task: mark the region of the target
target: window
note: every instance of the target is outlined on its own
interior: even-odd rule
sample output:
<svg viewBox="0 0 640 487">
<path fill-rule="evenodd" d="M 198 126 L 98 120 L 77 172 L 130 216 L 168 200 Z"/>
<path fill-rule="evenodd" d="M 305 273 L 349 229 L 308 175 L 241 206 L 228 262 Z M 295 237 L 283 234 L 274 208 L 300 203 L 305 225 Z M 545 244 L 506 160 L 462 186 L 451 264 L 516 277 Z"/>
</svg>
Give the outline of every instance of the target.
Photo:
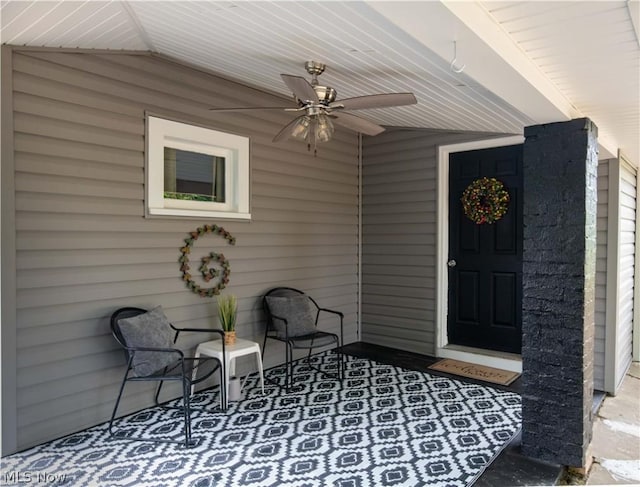
<svg viewBox="0 0 640 487">
<path fill-rule="evenodd" d="M 225 202 L 225 157 L 217 157 L 212 155 L 178 149 L 170 147 L 164 147 L 164 198 L 189 201 Z"/>
<path fill-rule="evenodd" d="M 146 216 L 173 216 L 250 219 L 249 204 L 249 138 L 205 128 L 148 116 L 147 121 L 146 196 Z"/>
</svg>

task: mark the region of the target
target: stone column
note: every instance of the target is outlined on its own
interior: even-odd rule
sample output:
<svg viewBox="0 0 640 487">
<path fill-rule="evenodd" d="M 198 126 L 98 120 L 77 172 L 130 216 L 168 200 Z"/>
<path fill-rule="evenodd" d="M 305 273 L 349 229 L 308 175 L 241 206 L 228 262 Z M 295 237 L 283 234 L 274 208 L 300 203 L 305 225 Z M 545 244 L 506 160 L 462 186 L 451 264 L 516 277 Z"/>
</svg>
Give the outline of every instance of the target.
<svg viewBox="0 0 640 487">
<path fill-rule="evenodd" d="M 572 121 L 526 127 L 523 157 L 524 193 L 523 304 L 523 339 L 522 348 L 523 370 L 523 423 L 522 450 L 525 455 L 551 462 L 580 468 L 587 465 L 587 449 L 591 441 L 592 429 L 591 413 L 593 392 L 594 319 L 596 247 L 596 226 L 597 128 L 589 119 L 577 119 Z"/>
</svg>

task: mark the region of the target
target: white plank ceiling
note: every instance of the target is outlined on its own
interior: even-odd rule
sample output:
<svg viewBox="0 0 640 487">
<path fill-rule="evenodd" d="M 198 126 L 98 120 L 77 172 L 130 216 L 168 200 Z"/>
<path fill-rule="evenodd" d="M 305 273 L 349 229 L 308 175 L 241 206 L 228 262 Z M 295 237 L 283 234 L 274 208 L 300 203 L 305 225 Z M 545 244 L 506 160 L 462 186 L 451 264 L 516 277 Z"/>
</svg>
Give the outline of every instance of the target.
<svg viewBox="0 0 640 487">
<path fill-rule="evenodd" d="M 640 54 L 638 34 L 630 17 L 630 10 L 635 9 L 636 16 L 640 6 L 637 2 L 492 2 L 483 4 L 487 10 L 560 91 L 568 99 L 586 115 L 596 121 L 601 136 L 618 140 L 625 151 L 629 151 L 638 165 L 638 140 L 640 132 Z M 624 141 L 636 141 L 626 146 Z"/>
<path fill-rule="evenodd" d="M 447 17 L 419 18 L 425 33 L 452 24 L 443 41 L 450 47 L 450 58 L 384 15 L 375 3 L 360 2 L 162 1 L 149 2 L 55 1 L 1 1 L 1 38 L 3 44 L 52 47 L 142 50 L 157 52 L 235 80 L 289 97 L 290 93 L 280 79 L 279 73 L 307 76 L 302 65 L 309 59 L 324 62 L 329 66 L 320 80 L 338 91 L 338 99 L 381 92 L 415 92 L 419 105 L 360 112 L 364 117 L 385 125 L 512 133 L 521 133 L 525 125 L 559 120 L 554 113 L 546 117 L 505 101 L 489 83 L 480 83 L 466 72 L 456 73 L 450 68 L 454 41 L 466 26 Z M 480 4 L 523 53 L 565 97 L 578 114 L 592 118 L 615 150 L 620 146 L 634 162 L 639 163 L 639 134 L 640 48 L 626 2 L 489 2 Z M 488 47 L 482 55 L 497 56 Z"/>
</svg>

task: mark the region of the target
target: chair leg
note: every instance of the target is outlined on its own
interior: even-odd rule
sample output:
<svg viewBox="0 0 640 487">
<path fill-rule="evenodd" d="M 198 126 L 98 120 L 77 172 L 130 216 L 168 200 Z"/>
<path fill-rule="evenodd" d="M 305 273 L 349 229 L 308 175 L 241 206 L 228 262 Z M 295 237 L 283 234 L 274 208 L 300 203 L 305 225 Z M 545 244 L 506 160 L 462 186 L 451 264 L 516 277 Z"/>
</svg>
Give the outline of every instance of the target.
<svg viewBox="0 0 640 487">
<path fill-rule="evenodd" d="M 286 360 L 285 389 L 288 393 L 289 388 L 293 386 L 293 363 L 292 365 L 293 357 L 293 350 L 291 344 L 287 342 L 286 347 Z"/>
<path fill-rule="evenodd" d="M 262 356 L 263 358 L 265 354 L 265 350 L 268 336 L 267 337 L 267 333 L 265 333 L 265 336 L 263 341 L 262 352 Z"/>
<path fill-rule="evenodd" d="M 345 360 L 344 353 L 342 349 L 342 344 L 344 344 L 344 337 L 342 327 L 342 322 L 341 320 L 340 341 L 338 345 L 340 352 L 340 356 L 341 376 L 341 380 L 344 380 L 346 371 L 346 365 Z"/>
<path fill-rule="evenodd" d="M 313 339 L 312 338 L 311 346 L 308 351 L 307 360 L 307 365 L 308 367 L 312 367 L 310 359 L 313 348 L 312 347 L 313 343 Z"/>
<path fill-rule="evenodd" d="M 191 447 L 191 433 L 190 410 L 190 397 L 191 389 L 189 381 L 185 379 L 183 382 L 183 399 L 184 421 L 185 448 Z"/>
<path fill-rule="evenodd" d="M 193 446 L 192 438 L 190 398 L 191 390 L 191 382 L 187 377 L 182 381 L 183 389 L 183 404 L 184 436 L 184 443 L 185 447 Z M 128 374 L 130 369 L 127 369 L 123 378 L 110 420 L 109 421 L 108 430 L 110 437 L 115 434 L 113 427 L 117 412 L 123 393 L 127 379 Z M 155 440 L 150 438 L 136 437 L 129 436 L 125 439 L 133 440 L 146 441 L 157 443 L 182 443 L 176 440 Z M 155 399 L 158 405 L 158 398 L 161 386 L 163 381 L 160 381 Z"/>
<path fill-rule="evenodd" d="M 156 406 L 160 406 L 159 399 L 160 392 L 164 381 L 159 381 L 154 400 L 155 400 L 155 404 Z"/>
<path fill-rule="evenodd" d="M 124 376 L 120 387 L 118 396 L 111 416 L 108 429 L 110 436 L 113 436 L 113 423 L 115 419 L 120 400 L 122 396 L 126 381 L 129 370 L 127 369 Z"/>
<path fill-rule="evenodd" d="M 159 397 L 162 386 L 164 381 L 160 380 L 155 396 L 155 402 L 156 406 L 159 406 L 160 405 L 159 401 Z M 166 367 L 165 366 L 163 375 L 167 375 L 166 374 L 168 368 Z"/>
<path fill-rule="evenodd" d="M 198 368 L 199 360 L 198 360 L 201 354 L 200 351 L 200 345 L 198 345 L 195 352 L 194 357 L 194 366 L 192 370 L 192 374 L 191 381 L 192 379 L 191 391 L 191 395 L 193 395 L 195 391 L 195 387 L 194 383 L 195 379 L 196 381 Z"/>
<path fill-rule="evenodd" d="M 285 391 L 289 392 L 289 359 L 290 347 L 289 343 L 285 343 Z"/>
<path fill-rule="evenodd" d="M 220 397 L 220 409 L 225 412 L 228 407 L 228 401 L 226 393 L 227 386 L 226 379 L 226 370 L 224 360 L 222 360 L 219 370 L 220 370 L 220 379 L 219 383 Z"/>
</svg>

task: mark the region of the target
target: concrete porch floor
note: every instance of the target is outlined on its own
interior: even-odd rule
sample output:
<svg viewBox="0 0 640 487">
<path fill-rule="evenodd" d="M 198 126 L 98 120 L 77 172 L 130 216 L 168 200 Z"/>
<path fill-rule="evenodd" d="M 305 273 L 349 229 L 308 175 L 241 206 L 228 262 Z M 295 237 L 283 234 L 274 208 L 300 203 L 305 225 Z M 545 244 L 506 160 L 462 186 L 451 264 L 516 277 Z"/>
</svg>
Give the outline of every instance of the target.
<svg viewBox="0 0 640 487">
<path fill-rule="evenodd" d="M 628 372 L 618 394 L 614 397 L 606 397 L 598 412 L 594 424 L 592 446 L 591 452 L 594 458 L 594 463 L 587 477 L 586 485 L 640 485 L 640 363 L 634 362 Z"/>
</svg>

